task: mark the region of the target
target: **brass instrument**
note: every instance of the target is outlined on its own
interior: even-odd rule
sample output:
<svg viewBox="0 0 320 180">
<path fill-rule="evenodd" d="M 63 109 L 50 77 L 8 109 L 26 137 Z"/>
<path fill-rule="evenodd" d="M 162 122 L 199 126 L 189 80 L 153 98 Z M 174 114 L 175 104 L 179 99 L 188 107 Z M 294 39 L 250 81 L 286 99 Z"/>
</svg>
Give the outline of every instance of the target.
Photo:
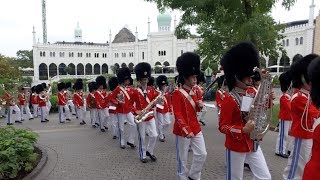
<svg viewBox="0 0 320 180">
<path fill-rule="evenodd" d="M 257 90 L 257 94 L 256 94 L 252 104 L 251 107 L 249 114 L 249 120 L 253 120 L 255 122 L 255 126 L 254 130 L 250 133 L 250 138 L 256 142 L 262 139 L 267 132 L 268 130 L 272 115 L 272 105 L 273 105 L 271 96 L 272 94 L 272 78 L 270 74 L 266 72 L 267 73 L 262 73 L 260 69 L 256 68 L 255 67 L 254 71 L 258 71 L 260 73 L 261 77 L 261 82 Z"/>
<path fill-rule="evenodd" d="M 140 123 L 144 121 L 149 117 L 153 115 L 154 113 L 153 111 L 149 111 L 153 106 L 157 104 L 159 100 L 163 99 L 165 94 L 162 90 L 159 95 L 154 99 L 143 109 L 139 115 L 135 116 L 135 123 Z"/>
<path fill-rule="evenodd" d="M 42 101 L 43 100 L 49 99 L 49 98 L 52 93 L 52 86 L 50 86 L 48 90 L 40 94 L 39 93 L 39 97 Z"/>
</svg>

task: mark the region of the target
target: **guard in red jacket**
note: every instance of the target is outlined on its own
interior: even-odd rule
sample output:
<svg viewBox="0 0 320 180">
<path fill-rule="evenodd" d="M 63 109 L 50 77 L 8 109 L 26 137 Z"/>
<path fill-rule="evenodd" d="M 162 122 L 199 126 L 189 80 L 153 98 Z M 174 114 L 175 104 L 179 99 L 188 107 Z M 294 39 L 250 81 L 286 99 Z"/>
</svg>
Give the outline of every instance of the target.
<svg viewBox="0 0 320 180">
<path fill-rule="evenodd" d="M 246 121 L 249 109 L 240 109 L 246 102 L 242 100 L 246 95 L 247 89 L 252 86 L 252 82 L 251 75 L 252 77 L 254 67 L 259 67 L 259 54 L 254 45 L 250 42 L 242 42 L 229 49 L 220 62 L 223 67 L 226 81 L 229 91 L 229 95 L 225 97 L 221 106 L 221 109 L 219 125 L 219 130 L 226 135 L 226 139 L 225 143 L 227 160 L 227 179 L 243 179 L 244 161 L 249 164 L 254 176 L 254 179 L 272 179 L 262 151 L 259 146 L 254 147 L 254 143 L 250 138 L 250 134 L 254 129 L 255 123 L 251 120 Z"/>
<path fill-rule="evenodd" d="M 310 54 L 299 60 L 292 65 L 289 70 L 292 78 L 292 87 L 295 88 L 293 95 L 291 97 L 291 111 L 292 125 L 289 134 L 291 136 L 293 136 L 294 140 L 293 153 L 292 151 L 289 157 L 287 166 L 284 171 L 283 178 L 286 179 L 301 179 L 303 175 L 304 168 L 307 162 L 310 160 L 312 143 L 312 128 L 314 123 L 314 119 L 319 116 L 319 112 L 311 102 L 309 93 L 310 89 L 309 82 L 309 78 L 307 72 L 308 65 L 318 56 L 314 54 Z"/>
<path fill-rule="evenodd" d="M 37 99 L 38 94 L 36 92 L 36 86 L 33 86 L 31 89 L 31 103 L 33 111 L 33 117 L 36 118 L 38 117 L 38 97 Z"/>
<path fill-rule="evenodd" d="M 117 73 L 117 82 L 113 83 L 115 87 L 113 91 L 111 99 L 117 100 L 115 104 L 116 108 L 117 115 L 116 118 L 116 126 L 118 129 L 119 134 L 120 146 L 123 150 L 125 148 L 125 144 L 126 144 L 132 148 L 135 148 L 134 142 L 135 136 L 137 130 L 136 128 L 136 124 L 134 121 L 134 117 L 131 111 L 132 111 L 133 106 L 132 99 L 132 91 L 129 85 L 130 85 L 131 75 L 130 69 L 126 67 L 122 68 L 120 68 Z M 128 135 L 128 139 L 126 143 L 125 141 L 124 130 L 124 126 L 125 122 L 129 122 Z"/>
<path fill-rule="evenodd" d="M 193 88 L 197 82 L 197 77 L 200 73 L 200 57 L 194 53 L 188 52 L 181 55 L 177 60 L 176 65 L 179 75 L 181 85 L 178 89 L 174 90 L 172 97 L 172 103 L 175 120 L 174 125 L 173 132 L 176 136 L 176 148 L 178 165 L 177 170 L 178 179 L 184 180 L 188 179 L 201 179 L 201 171 L 207 155 L 205 143 L 204 139 L 198 119 L 197 114 L 203 106 L 202 102 L 197 95 Z M 188 155 L 189 146 L 192 150 L 193 156 L 193 160 L 190 171 L 187 167 Z"/>
<path fill-rule="evenodd" d="M 109 124 L 108 120 L 109 114 L 108 106 L 110 99 L 110 94 L 107 93 L 105 89 L 106 89 L 106 78 L 103 76 L 99 76 L 96 78 L 96 82 L 97 88 L 98 88 L 94 94 L 96 102 L 96 105 L 98 112 L 99 123 L 101 132 L 105 132 L 106 129 L 108 129 L 108 124 Z"/>
<path fill-rule="evenodd" d="M 133 94 L 132 99 L 135 104 L 133 111 L 135 114 L 140 115 L 142 110 L 144 110 L 149 104 L 151 102 L 156 98 L 157 94 L 154 89 L 147 85 L 148 81 L 151 76 L 151 66 L 147 63 L 143 62 L 136 65 L 134 70 L 136 75 L 137 81 L 141 84 L 134 90 Z M 158 134 L 157 131 L 154 117 L 152 116 L 147 117 L 145 121 L 137 124 L 138 135 L 139 143 L 139 155 L 141 162 L 146 163 L 149 161 L 145 157 L 148 156 L 152 161 L 156 161 L 157 158 L 154 154 L 154 150 Z M 148 144 L 145 140 L 145 135 L 147 131 L 149 138 Z M 152 111 L 153 107 L 150 107 L 149 111 Z"/>
<path fill-rule="evenodd" d="M 82 125 L 86 124 L 85 119 L 86 112 L 85 108 L 83 92 L 83 83 L 82 79 L 77 79 L 76 83 L 74 85 L 75 92 L 74 92 L 73 96 L 75 108 L 76 108 L 77 116 L 80 121 L 80 125 Z"/>
<path fill-rule="evenodd" d="M 291 80 L 289 73 L 290 72 L 284 72 L 286 73 L 282 73 L 279 77 L 280 85 L 282 93 L 283 93 L 280 98 L 280 109 L 278 117 L 279 121 L 279 132 L 276 143 L 276 149 L 275 154 L 279 156 L 284 158 L 288 158 L 287 150 L 288 150 L 287 146 L 289 138 L 289 134 L 288 133 L 292 123 L 290 113 L 291 113 L 290 108 L 290 101 L 291 97 L 287 92 L 290 86 Z"/>
<path fill-rule="evenodd" d="M 65 83 L 63 82 L 61 82 L 57 84 L 58 92 L 58 106 L 59 118 L 59 122 L 61 123 L 65 123 L 66 118 L 66 114 L 67 113 L 66 109 L 64 113 L 64 109 L 67 104 L 67 102 L 65 90 Z"/>
<path fill-rule="evenodd" d="M 313 126 L 313 134 L 312 138 L 313 140 L 312 151 L 312 155 L 310 161 L 306 164 L 303 175 L 303 180 L 311 180 L 320 179 L 320 126 L 320 118 L 317 118 Z M 310 79 L 311 85 L 311 97 L 313 104 L 318 108 L 316 109 L 320 109 L 320 83 L 319 85 L 320 79 L 320 58 L 318 57 L 309 65 L 308 70 L 308 75 Z"/>
<path fill-rule="evenodd" d="M 48 122 L 47 116 L 49 112 L 47 105 L 47 100 L 46 102 L 47 97 L 47 93 L 46 95 L 45 90 L 42 84 L 38 84 L 36 87 L 36 93 L 38 94 L 37 98 L 38 98 L 37 100 L 39 104 L 41 120 L 41 122 Z"/>
<path fill-rule="evenodd" d="M 29 120 L 32 120 L 33 118 L 33 117 L 30 111 L 29 106 L 30 97 L 30 93 L 27 88 L 22 87 L 20 90 L 20 92 L 18 96 L 20 109 L 21 115 L 21 120 L 24 121 L 24 111 L 26 112 L 26 116 L 27 115 Z"/>
<path fill-rule="evenodd" d="M 171 111 L 172 113 L 171 97 L 170 93 L 168 91 L 168 81 L 166 76 L 165 75 L 161 75 L 157 77 L 156 82 L 157 86 L 158 86 L 160 91 L 161 91 L 165 94 L 164 97 L 163 103 L 161 104 L 156 105 L 156 115 L 158 123 L 159 140 L 162 142 L 166 141 L 165 140 L 165 135 L 171 123 L 170 116 Z"/>
<path fill-rule="evenodd" d="M 13 125 L 13 111 L 17 114 L 16 118 L 14 122 L 17 123 L 22 123 L 21 118 L 21 113 L 19 108 L 16 103 L 17 97 L 13 97 L 17 95 L 11 94 L 5 90 L 5 91 L 2 98 L 6 102 L 8 113 L 7 117 L 8 119 L 7 125 Z"/>
<path fill-rule="evenodd" d="M 94 94 L 97 89 L 96 84 L 95 82 L 90 82 L 88 85 L 89 92 L 86 99 L 87 106 L 90 110 L 90 114 L 91 124 L 93 128 L 95 128 L 99 125 L 98 121 L 99 122 L 96 105 L 96 102 Z"/>
<path fill-rule="evenodd" d="M 218 86 L 218 90 L 216 92 L 216 105 L 217 107 L 218 117 L 220 117 L 220 112 L 221 106 L 225 97 L 227 94 L 225 83 L 225 78 L 223 74 L 222 76 L 218 77 L 217 82 Z"/>
</svg>

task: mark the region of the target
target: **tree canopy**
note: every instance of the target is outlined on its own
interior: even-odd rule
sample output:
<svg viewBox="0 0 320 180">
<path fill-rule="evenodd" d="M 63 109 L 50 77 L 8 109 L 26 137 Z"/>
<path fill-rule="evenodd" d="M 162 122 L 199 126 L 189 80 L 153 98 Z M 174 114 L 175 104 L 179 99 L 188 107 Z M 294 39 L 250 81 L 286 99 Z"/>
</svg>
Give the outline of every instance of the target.
<svg viewBox="0 0 320 180">
<path fill-rule="evenodd" d="M 237 43 L 245 40 L 253 42 L 259 50 L 262 56 L 277 58 L 279 57 L 279 52 L 285 53 L 280 41 L 284 37 L 280 34 L 284 30 L 284 26 L 276 22 L 271 15 L 271 11 L 273 7 L 278 0 L 145 0 L 147 1 L 156 3 L 160 11 L 167 9 L 179 10 L 183 12 L 183 14 L 175 32 L 178 37 L 185 37 L 191 35 L 189 29 L 190 26 L 195 26 L 202 39 L 199 45 L 198 53 L 202 56 L 204 62 L 208 61 L 212 63 L 217 62 L 228 48 Z M 297 0 L 282 0 L 282 6 L 289 10 Z"/>
</svg>

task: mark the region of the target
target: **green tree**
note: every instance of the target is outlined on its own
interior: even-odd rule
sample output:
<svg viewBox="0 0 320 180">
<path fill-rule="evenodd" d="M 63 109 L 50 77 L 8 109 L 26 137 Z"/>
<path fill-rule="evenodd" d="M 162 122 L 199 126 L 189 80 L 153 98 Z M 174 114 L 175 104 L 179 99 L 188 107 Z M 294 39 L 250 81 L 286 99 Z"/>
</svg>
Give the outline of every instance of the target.
<svg viewBox="0 0 320 180">
<path fill-rule="evenodd" d="M 20 50 L 18 51 L 17 51 L 16 55 L 18 60 L 33 61 L 33 51 L 31 50 Z"/>
<path fill-rule="evenodd" d="M 162 11 L 168 8 L 183 11 L 183 14 L 175 32 L 178 38 L 184 38 L 191 35 L 189 29 L 190 26 L 195 26 L 202 39 L 199 45 L 198 53 L 203 57 L 204 63 L 209 61 L 210 63 L 218 62 L 228 47 L 245 40 L 253 42 L 259 50 L 262 56 L 273 57 L 278 57 L 280 52 L 284 51 L 280 41 L 283 37 L 280 32 L 284 30 L 284 26 L 276 22 L 271 15 L 271 11 L 273 7 L 278 0 L 145 0 L 151 2 L 155 2 L 160 10 Z M 295 4 L 296 0 L 282 0 L 282 5 L 287 9 L 288 9 Z"/>
<path fill-rule="evenodd" d="M 21 78 L 21 74 L 19 70 L 10 63 L 11 60 L 12 62 L 12 59 L 8 57 L 4 56 L 0 54 L 0 83 L 3 83 L 9 80 L 16 80 Z"/>
</svg>

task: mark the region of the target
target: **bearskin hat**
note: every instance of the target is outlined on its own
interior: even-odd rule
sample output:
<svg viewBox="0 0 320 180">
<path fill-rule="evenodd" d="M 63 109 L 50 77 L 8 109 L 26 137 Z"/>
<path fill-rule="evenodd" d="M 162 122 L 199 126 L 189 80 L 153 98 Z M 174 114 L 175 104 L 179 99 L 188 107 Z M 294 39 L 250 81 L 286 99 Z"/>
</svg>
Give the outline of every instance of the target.
<svg viewBox="0 0 320 180">
<path fill-rule="evenodd" d="M 250 42 L 242 42 L 232 47 L 225 53 L 220 62 L 221 65 L 224 71 L 226 82 L 229 89 L 229 91 L 233 89 L 236 83 L 236 79 L 240 80 L 244 78 L 244 77 L 248 77 L 252 76 L 254 67 L 259 67 L 259 54 L 255 46 L 255 45 Z"/>
<path fill-rule="evenodd" d="M 103 76 L 98 76 L 96 79 L 96 83 L 97 87 L 103 86 L 103 88 L 106 88 L 106 78 Z"/>
<path fill-rule="evenodd" d="M 47 88 L 47 84 L 46 83 L 42 83 L 43 88 L 46 89 Z"/>
<path fill-rule="evenodd" d="M 291 77 L 289 72 L 288 71 L 283 73 L 279 76 L 280 85 L 281 89 L 282 92 L 286 92 L 289 88 L 291 84 Z"/>
<path fill-rule="evenodd" d="M 77 80 L 74 85 L 73 88 L 75 90 L 79 90 L 83 89 L 83 84 L 82 80 Z"/>
<path fill-rule="evenodd" d="M 254 71 L 251 77 L 253 81 L 255 81 L 256 82 L 261 80 L 261 77 L 260 72 L 256 71 Z"/>
<path fill-rule="evenodd" d="M 150 64 L 145 62 L 140 62 L 142 63 L 139 63 L 136 65 L 134 70 L 136 75 L 137 80 L 139 81 L 143 78 L 150 78 L 151 76 L 151 68 Z"/>
<path fill-rule="evenodd" d="M 147 86 L 154 86 L 155 82 L 155 78 L 151 76 L 148 81 Z"/>
<path fill-rule="evenodd" d="M 201 70 L 200 73 L 197 77 L 197 83 L 200 84 L 198 83 L 203 82 L 204 84 L 205 80 L 205 77 L 203 72 Z"/>
<path fill-rule="evenodd" d="M 66 86 L 64 82 L 61 82 L 57 84 L 58 91 L 61 91 L 66 88 L 64 87 Z"/>
<path fill-rule="evenodd" d="M 44 88 L 42 84 L 38 84 L 36 87 L 36 93 L 39 94 L 43 91 L 44 91 Z"/>
<path fill-rule="evenodd" d="M 97 87 L 95 82 L 90 82 L 88 85 L 89 92 L 91 92 L 91 93 L 95 90 L 97 90 Z"/>
<path fill-rule="evenodd" d="M 117 87 L 119 83 L 118 82 L 118 78 L 116 77 L 111 77 L 108 82 L 108 85 L 111 91 L 113 91 L 113 90 L 117 88 L 115 87 Z"/>
<path fill-rule="evenodd" d="M 130 83 L 131 87 L 133 84 L 133 80 L 134 79 L 130 78 Z"/>
<path fill-rule="evenodd" d="M 119 69 L 118 68 L 117 77 L 120 84 L 124 83 L 125 80 L 131 79 L 131 73 L 129 68 L 128 67 L 124 67 Z"/>
<path fill-rule="evenodd" d="M 156 82 L 156 83 L 158 87 L 162 87 L 164 85 L 168 85 L 168 80 L 166 76 L 165 75 L 161 75 L 157 77 Z"/>
<path fill-rule="evenodd" d="M 71 88 L 72 87 L 72 83 L 70 82 L 66 82 L 65 85 L 66 89 Z"/>
<path fill-rule="evenodd" d="M 32 86 L 31 88 L 31 92 L 34 93 L 36 90 L 36 86 Z"/>
<path fill-rule="evenodd" d="M 310 54 L 306 56 L 292 64 L 289 70 L 290 74 L 290 75 L 292 78 L 292 87 L 296 88 L 300 88 L 304 83 L 305 80 L 305 83 L 309 83 L 308 71 L 308 67 L 311 62 L 316 58 L 319 57 L 318 55 L 314 54 Z"/>
<path fill-rule="evenodd" d="M 304 57 L 300 54 L 296 54 L 293 58 L 292 60 L 292 64 L 303 58 Z"/>
<path fill-rule="evenodd" d="M 185 52 L 187 53 L 184 53 L 177 59 L 176 64 L 177 70 L 179 74 L 180 77 L 181 75 L 181 78 L 187 78 L 190 76 L 195 75 L 199 75 L 200 73 L 200 56 L 194 53 L 190 52 Z"/>
<path fill-rule="evenodd" d="M 219 88 L 220 89 L 223 85 L 225 80 L 225 76 L 223 75 L 217 78 L 218 89 Z"/>
<path fill-rule="evenodd" d="M 319 108 L 320 106 L 320 57 L 317 57 L 312 61 L 308 67 L 308 75 L 310 79 L 311 85 L 311 98 L 315 106 Z"/>
</svg>

